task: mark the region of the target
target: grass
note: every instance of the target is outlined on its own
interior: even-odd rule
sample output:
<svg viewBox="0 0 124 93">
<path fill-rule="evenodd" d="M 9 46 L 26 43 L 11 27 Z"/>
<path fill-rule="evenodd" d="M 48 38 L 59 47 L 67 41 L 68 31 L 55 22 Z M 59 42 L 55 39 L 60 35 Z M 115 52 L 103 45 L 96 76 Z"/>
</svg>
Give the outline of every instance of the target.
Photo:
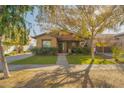
<svg viewBox="0 0 124 93">
<path fill-rule="evenodd" d="M 124 62 L 124 54 L 123 52 L 122 56 L 121 56 L 118 58 L 120 62 Z"/>
<path fill-rule="evenodd" d="M 124 62 L 124 58 L 123 59 L 122 57 L 118 59 L 122 62 Z"/>
<path fill-rule="evenodd" d="M 90 64 L 91 60 L 91 56 L 89 55 L 69 55 L 68 54 L 67 59 L 70 65 L 71 64 Z M 95 59 L 94 64 L 115 64 L 109 59 L 110 60 L 106 59 L 104 60 L 102 57 L 98 56 L 96 56 Z"/>
<path fill-rule="evenodd" d="M 11 63 L 12 64 L 56 64 L 57 56 L 31 56 L 33 57 L 24 58 L 26 59 L 16 60 Z"/>
</svg>

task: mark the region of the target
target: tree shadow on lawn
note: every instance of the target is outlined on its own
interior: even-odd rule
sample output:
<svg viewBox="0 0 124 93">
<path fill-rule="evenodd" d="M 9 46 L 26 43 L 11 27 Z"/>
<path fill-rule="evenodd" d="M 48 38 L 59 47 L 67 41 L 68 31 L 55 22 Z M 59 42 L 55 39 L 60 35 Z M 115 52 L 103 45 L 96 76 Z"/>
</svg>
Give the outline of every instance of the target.
<svg viewBox="0 0 124 93">
<path fill-rule="evenodd" d="M 22 65 L 24 64 L 18 65 L 13 64 L 15 65 L 12 64 L 8 64 L 9 70 L 12 71 L 18 71 L 22 70 L 31 69 L 42 68 L 56 66 L 53 64 L 49 64 L 45 65 L 44 63 L 43 65 L 41 64 L 42 65 L 38 64 L 34 65 L 36 64 L 26 64 Z"/>
<path fill-rule="evenodd" d="M 123 71 L 124 71 L 124 64 L 118 64 L 117 62 L 116 66 L 118 70 L 122 72 Z M 123 73 L 124 73 L 124 72 L 123 72 Z"/>
<path fill-rule="evenodd" d="M 118 70 L 122 71 L 120 72 L 124 71 L 124 61 L 117 59 L 116 61 L 113 57 L 113 60 L 112 57 L 109 59 L 112 59 L 112 62 L 115 63 L 116 66 Z"/>
<path fill-rule="evenodd" d="M 86 69 L 78 71 L 72 71 L 70 68 L 70 67 L 66 66 L 68 67 L 57 68 L 56 70 L 49 72 L 39 73 L 37 74 L 31 79 L 23 86 L 19 86 L 21 87 L 38 88 L 43 87 L 48 88 L 48 87 L 52 88 L 63 87 L 80 87 L 85 88 L 90 87 L 94 88 L 92 87 L 112 87 L 112 85 L 105 83 L 107 82 L 101 81 L 99 81 L 103 83 L 102 84 L 100 83 L 99 85 L 99 83 L 96 85 L 94 85 L 93 81 L 91 79 L 89 74 L 92 66 L 93 65 L 93 61 L 91 61 L 91 62 L 87 67 Z M 18 82 L 16 86 L 18 86 L 19 83 Z M 74 67 L 72 66 L 71 66 L 72 69 Z"/>
<path fill-rule="evenodd" d="M 100 56 L 104 59 L 107 59 L 113 62 L 113 64 L 114 62 L 118 70 L 122 72 L 123 70 L 124 72 L 124 62 L 119 60 L 112 59 L 112 56 L 102 55 L 104 54 L 99 54 L 99 56 Z M 124 56 L 124 55 L 122 56 L 123 58 Z M 104 60 L 103 61 L 104 64 Z"/>
<path fill-rule="evenodd" d="M 103 54 L 99 55 L 104 59 L 102 63 L 106 63 L 105 62 L 106 59 L 111 61 L 111 63 L 115 63 L 114 64 L 117 68 L 118 71 L 122 73 L 124 73 L 123 70 L 124 72 L 124 62 L 117 60 L 113 59 L 111 55 L 111 58 L 110 56 L 102 55 Z"/>
</svg>

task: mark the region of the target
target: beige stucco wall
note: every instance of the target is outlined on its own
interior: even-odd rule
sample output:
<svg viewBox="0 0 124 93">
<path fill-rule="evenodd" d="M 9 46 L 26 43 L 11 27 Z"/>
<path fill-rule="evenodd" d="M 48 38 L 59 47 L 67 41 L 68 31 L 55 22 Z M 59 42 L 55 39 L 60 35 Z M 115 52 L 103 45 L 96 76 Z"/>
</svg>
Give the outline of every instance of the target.
<svg viewBox="0 0 124 93">
<path fill-rule="evenodd" d="M 58 48 L 56 47 L 58 47 L 57 40 L 56 38 L 49 35 L 44 35 L 36 37 L 37 42 L 36 45 L 38 48 L 42 48 L 42 41 L 45 40 L 51 40 L 51 43 L 52 47 Z"/>
<path fill-rule="evenodd" d="M 124 48 L 124 36 L 119 36 L 121 37 L 117 37 L 119 38 L 118 42 L 119 46 L 122 46 L 120 47 Z"/>
</svg>

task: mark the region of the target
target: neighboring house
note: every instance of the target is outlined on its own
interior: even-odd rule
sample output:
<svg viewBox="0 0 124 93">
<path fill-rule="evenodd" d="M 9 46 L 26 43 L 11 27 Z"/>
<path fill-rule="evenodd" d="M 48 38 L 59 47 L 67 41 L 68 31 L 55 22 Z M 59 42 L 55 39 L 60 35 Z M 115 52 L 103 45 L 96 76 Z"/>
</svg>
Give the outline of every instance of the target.
<svg viewBox="0 0 124 93">
<path fill-rule="evenodd" d="M 119 33 L 121 34 L 118 34 L 114 36 L 117 42 L 117 45 L 124 49 L 124 33 Z"/>
<path fill-rule="evenodd" d="M 98 34 L 95 39 L 95 42 L 96 48 L 98 52 L 102 52 L 102 51 L 104 47 L 104 51 L 107 52 L 111 51 L 112 47 L 114 46 L 118 46 L 124 49 L 124 33 L 119 33 L 121 34 Z"/>
<path fill-rule="evenodd" d="M 60 31 L 56 34 L 51 32 L 44 33 L 40 35 L 34 37 L 36 40 L 36 47 L 40 48 L 47 47 L 51 47 L 58 48 L 59 52 L 63 52 L 66 53 L 67 52 L 71 52 L 71 49 L 75 47 L 81 47 L 81 40 L 77 39 L 75 34 L 71 32 Z"/>
<path fill-rule="evenodd" d="M 115 44 L 116 39 L 115 41 L 114 34 L 98 34 L 95 39 L 96 50 L 99 52 L 111 52 L 111 49 L 114 42 Z"/>
</svg>

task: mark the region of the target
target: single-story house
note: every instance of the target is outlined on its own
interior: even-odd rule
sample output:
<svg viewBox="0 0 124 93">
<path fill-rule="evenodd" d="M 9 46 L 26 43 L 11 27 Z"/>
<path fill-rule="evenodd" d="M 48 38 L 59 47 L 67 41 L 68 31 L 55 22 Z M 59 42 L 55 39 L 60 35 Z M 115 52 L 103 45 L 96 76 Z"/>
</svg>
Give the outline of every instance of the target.
<svg viewBox="0 0 124 93">
<path fill-rule="evenodd" d="M 103 49 L 104 47 L 104 52 L 110 52 L 113 46 L 115 45 L 120 47 L 124 49 L 124 33 L 121 33 L 117 34 L 98 34 L 95 39 L 96 44 L 96 48 L 98 52 L 101 52 Z"/>
<path fill-rule="evenodd" d="M 63 53 L 71 52 L 72 48 L 82 47 L 82 46 L 84 42 L 77 38 L 77 37 L 74 32 L 59 31 L 56 33 L 55 33 L 51 31 L 50 32 L 46 32 L 42 34 L 38 35 L 32 38 L 36 39 L 36 47 L 38 48 L 51 47 L 58 48 L 58 52 Z M 96 51 L 101 52 L 103 51 L 104 48 L 104 52 L 110 52 L 112 48 L 113 45 L 116 44 L 122 47 L 124 47 L 124 33 L 120 33 L 122 34 L 98 34 L 95 39 L 95 44 L 94 42 L 96 49 Z M 87 43 L 87 46 L 90 47 L 90 39 Z"/>
<path fill-rule="evenodd" d="M 56 34 L 51 32 L 47 32 L 36 36 L 32 38 L 35 38 L 36 40 L 36 47 L 38 48 L 51 47 L 58 48 L 58 52 L 62 53 L 71 52 L 71 49 L 75 47 L 81 47 L 82 43 L 81 40 L 78 39 L 74 33 L 70 32 L 62 31 L 60 31 Z"/>
<path fill-rule="evenodd" d="M 116 35 L 112 34 L 97 34 L 95 39 L 96 51 L 100 52 L 104 52 L 102 51 L 107 52 L 111 52 L 112 47 L 114 42 L 115 42 L 115 37 L 114 36 Z"/>
<path fill-rule="evenodd" d="M 124 33 L 120 33 L 114 36 L 117 42 L 117 45 L 124 49 Z"/>
</svg>

